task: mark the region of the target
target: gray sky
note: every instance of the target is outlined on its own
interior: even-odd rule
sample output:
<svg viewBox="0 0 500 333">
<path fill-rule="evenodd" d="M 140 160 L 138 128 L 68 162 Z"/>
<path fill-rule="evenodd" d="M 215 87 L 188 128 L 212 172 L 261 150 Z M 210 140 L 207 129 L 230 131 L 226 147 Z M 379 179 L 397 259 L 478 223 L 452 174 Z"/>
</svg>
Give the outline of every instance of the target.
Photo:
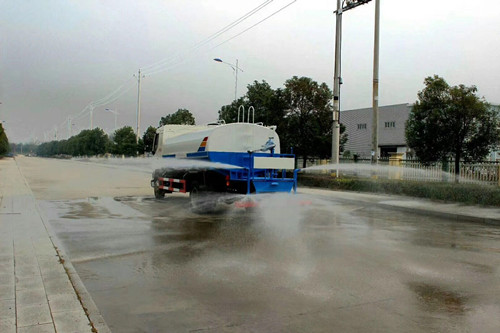
<svg viewBox="0 0 500 333">
<path fill-rule="evenodd" d="M 217 57 L 233 64 L 238 59 L 243 72 L 238 75 L 238 96 L 246 93 L 246 85 L 256 80 L 265 80 L 274 88 L 282 87 L 285 81 L 295 75 L 309 77 L 332 86 L 335 20 L 336 0 L 299 0 L 262 23 L 224 44 L 220 44 L 285 6 L 294 0 L 274 0 L 254 15 L 201 47 L 192 48 L 266 0 L 231 1 L 225 0 L 154 0 L 142 1 L 120 0 L 34 0 L 30 1 L 0 0 L 0 116 L 11 142 L 52 139 L 57 125 L 59 139 L 68 137 L 66 117 L 80 114 L 81 118 L 73 120 L 73 134 L 89 126 L 88 104 L 109 96 L 111 100 L 120 93 L 119 99 L 96 107 L 94 111 L 94 125 L 109 131 L 114 130 L 114 117 L 105 108 L 119 110 L 118 125 L 136 126 L 137 83 L 132 75 L 141 67 L 146 75 L 142 82 L 142 109 L 141 132 L 149 125 L 157 125 L 160 117 L 182 108 L 190 109 L 199 125 L 214 120 L 220 107 L 231 102 L 234 97 L 234 75 L 230 67 L 211 60 Z M 380 91 L 380 104 L 413 103 L 425 77 L 434 74 L 442 76 L 451 84 L 477 85 L 480 94 L 492 103 L 500 103 L 500 63 L 499 22 L 500 2 L 493 0 L 477 2 L 461 0 L 381 0 Z M 374 6 L 373 2 L 344 13 L 343 21 L 342 76 L 341 106 L 344 110 L 371 106 Z"/>
</svg>

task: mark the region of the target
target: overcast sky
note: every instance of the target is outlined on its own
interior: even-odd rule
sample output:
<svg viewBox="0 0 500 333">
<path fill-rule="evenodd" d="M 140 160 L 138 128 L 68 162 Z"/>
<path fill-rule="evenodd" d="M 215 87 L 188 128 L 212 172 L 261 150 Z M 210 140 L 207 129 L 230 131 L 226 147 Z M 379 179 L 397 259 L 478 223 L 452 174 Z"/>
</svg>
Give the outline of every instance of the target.
<svg viewBox="0 0 500 333">
<path fill-rule="evenodd" d="M 94 125 L 111 132 L 114 128 L 114 117 L 106 108 L 119 111 L 118 126 L 129 125 L 136 127 L 137 82 L 133 75 L 141 67 L 146 75 L 142 81 L 142 109 L 141 132 L 149 125 L 157 125 L 160 117 L 182 108 L 190 109 L 199 125 L 215 120 L 220 106 L 230 103 L 234 96 L 235 79 L 231 67 L 212 61 L 215 57 L 234 64 L 237 58 L 244 72 L 238 75 L 238 97 L 246 93 L 246 85 L 256 80 L 265 80 L 274 88 L 282 87 L 285 81 L 295 75 L 309 77 L 332 87 L 336 0 L 272 0 L 254 15 L 205 44 L 200 43 L 266 1 L 262 0 L 231 1 L 227 0 L 153 0 L 143 1 L 121 0 L 0 0 L 0 116 L 11 142 L 52 139 L 58 126 L 58 138 L 68 137 L 67 117 L 81 116 L 71 122 L 73 134 L 90 126 L 87 104 L 104 99 L 117 99 L 94 109 Z M 492 103 L 500 103 L 500 22 L 498 18 L 500 1 L 430 0 L 381 0 L 380 89 L 380 105 L 414 102 L 426 76 L 437 74 L 444 77 L 450 84 L 477 85 L 480 94 Z M 370 106 L 373 68 L 373 34 L 375 0 L 343 14 L 342 78 L 341 108 L 345 110 Z M 224 42 L 290 3 L 288 7 L 234 39 Z"/>
</svg>

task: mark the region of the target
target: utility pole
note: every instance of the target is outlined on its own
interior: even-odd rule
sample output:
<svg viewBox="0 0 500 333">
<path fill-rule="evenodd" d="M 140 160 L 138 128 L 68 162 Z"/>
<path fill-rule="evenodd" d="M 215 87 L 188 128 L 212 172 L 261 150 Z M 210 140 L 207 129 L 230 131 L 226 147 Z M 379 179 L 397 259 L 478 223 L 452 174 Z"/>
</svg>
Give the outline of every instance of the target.
<svg viewBox="0 0 500 333">
<path fill-rule="evenodd" d="M 238 59 L 236 59 L 236 63 L 235 76 L 235 97 L 234 99 L 236 102 L 237 98 L 237 94 L 238 78 L 238 69 L 239 71 L 238 64 Z"/>
<path fill-rule="evenodd" d="M 136 142 L 137 144 L 139 139 L 140 133 L 140 127 L 141 107 L 141 78 L 144 78 L 144 75 L 141 76 L 141 71 L 139 68 L 137 76 L 138 84 L 138 90 L 137 105 L 137 109 L 136 113 L 137 117 L 137 123 L 136 138 Z"/>
<path fill-rule="evenodd" d="M 331 164 L 339 164 L 340 146 L 340 126 L 339 122 L 340 118 L 340 85 L 342 84 L 341 75 L 341 52 L 342 30 L 342 13 L 358 6 L 366 4 L 372 0 L 337 0 L 336 21 L 335 53 L 334 70 L 333 104 L 333 115 L 332 138 L 332 151 Z M 342 6 L 344 2 L 346 6 Z"/>
<path fill-rule="evenodd" d="M 93 128 L 93 115 L 94 107 L 92 104 L 90 107 L 90 130 L 94 129 Z"/>
<path fill-rule="evenodd" d="M 379 112 L 378 108 L 379 92 L 379 54 L 380 20 L 380 0 L 375 0 L 375 16 L 374 49 L 373 79 L 373 99 L 372 103 L 373 109 L 372 136 L 372 163 L 376 164 L 378 161 L 378 130 Z"/>
<path fill-rule="evenodd" d="M 340 126 L 339 122 L 340 114 L 340 97 L 339 99 L 340 91 L 341 52 L 342 24 L 342 0 L 337 0 L 336 23 L 335 53 L 334 70 L 333 104 L 333 115 L 332 138 L 332 149 L 331 164 L 339 164 L 340 136 Z"/>
<path fill-rule="evenodd" d="M 67 120 L 68 137 L 68 139 L 72 136 L 71 125 L 72 120 L 71 117 L 68 117 Z"/>
</svg>

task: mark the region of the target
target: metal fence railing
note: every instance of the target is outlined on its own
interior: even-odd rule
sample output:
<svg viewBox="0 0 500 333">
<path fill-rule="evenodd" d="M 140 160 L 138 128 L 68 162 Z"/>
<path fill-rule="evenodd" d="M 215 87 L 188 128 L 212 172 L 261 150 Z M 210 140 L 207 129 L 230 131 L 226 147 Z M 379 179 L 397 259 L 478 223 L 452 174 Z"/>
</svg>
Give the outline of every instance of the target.
<svg viewBox="0 0 500 333">
<path fill-rule="evenodd" d="M 424 164 L 417 160 L 408 159 L 389 162 L 389 159 L 380 159 L 376 168 L 372 167 L 376 171 L 378 176 L 386 176 L 391 178 L 390 173 L 394 174 L 394 170 L 398 170 L 397 175 L 398 179 L 409 180 L 439 182 L 446 182 L 455 181 L 455 165 L 453 160 L 445 162 L 438 162 L 431 164 Z M 490 161 L 472 163 L 460 162 L 460 173 L 458 178 L 460 183 L 474 183 L 483 184 L 500 185 L 500 162 Z M 342 165 L 351 164 L 356 164 L 368 171 L 371 163 L 371 159 L 340 159 L 340 168 L 342 172 Z M 325 165 L 329 165 L 329 160 L 322 160 L 318 159 L 307 162 L 307 167 Z M 383 169 L 383 166 L 390 166 L 391 167 Z M 299 163 L 299 168 L 303 165 Z M 356 175 L 361 174 L 356 171 Z"/>
</svg>

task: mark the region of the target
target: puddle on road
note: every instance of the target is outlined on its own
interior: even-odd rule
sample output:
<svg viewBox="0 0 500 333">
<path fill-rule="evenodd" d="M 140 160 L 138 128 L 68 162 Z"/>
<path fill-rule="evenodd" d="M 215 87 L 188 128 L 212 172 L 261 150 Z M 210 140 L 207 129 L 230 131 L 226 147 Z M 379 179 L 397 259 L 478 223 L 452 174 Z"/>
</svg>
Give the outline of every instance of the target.
<svg viewBox="0 0 500 333">
<path fill-rule="evenodd" d="M 100 219 L 110 217 L 117 217 L 117 215 L 111 214 L 108 209 L 100 206 L 97 206 L 87 201 L 83 201 L 81 202 L 68 202 L 66 205 L 68 209 L 67 213 L 61 216 L 61 218 L 70 219 L 77 219 L 90 218 L 95 219 L 99 218 Z"/>
<path fill-rule="evenodd" d="M 61 218 L 68 219 L 104 219 L 125 218 L 123 217 L 134 218 L 141 217 L 141 214 L 127 206 L 122 204 L 120 201 L 126 201 L 123 197 L 118 200 L 107 197 L 90 197 L 84 200 L 62 201 L 64 213 L 60 215 Z M 133 196 L 130 200 L 137 200 Z"/>
<path fill-rule="evenodd" d="M 460 315 L 465 313 L 467 309 L 465 305 L 467 301 L 466 297 L 455 292 L 443 289 L 436 285 L 412 282 L 408 284 L 410 289 L 417 295 L 420 302 L 426 311 L 433 312 L 440 311 L 444 311 L 448 313 Z"/>
</svg>

